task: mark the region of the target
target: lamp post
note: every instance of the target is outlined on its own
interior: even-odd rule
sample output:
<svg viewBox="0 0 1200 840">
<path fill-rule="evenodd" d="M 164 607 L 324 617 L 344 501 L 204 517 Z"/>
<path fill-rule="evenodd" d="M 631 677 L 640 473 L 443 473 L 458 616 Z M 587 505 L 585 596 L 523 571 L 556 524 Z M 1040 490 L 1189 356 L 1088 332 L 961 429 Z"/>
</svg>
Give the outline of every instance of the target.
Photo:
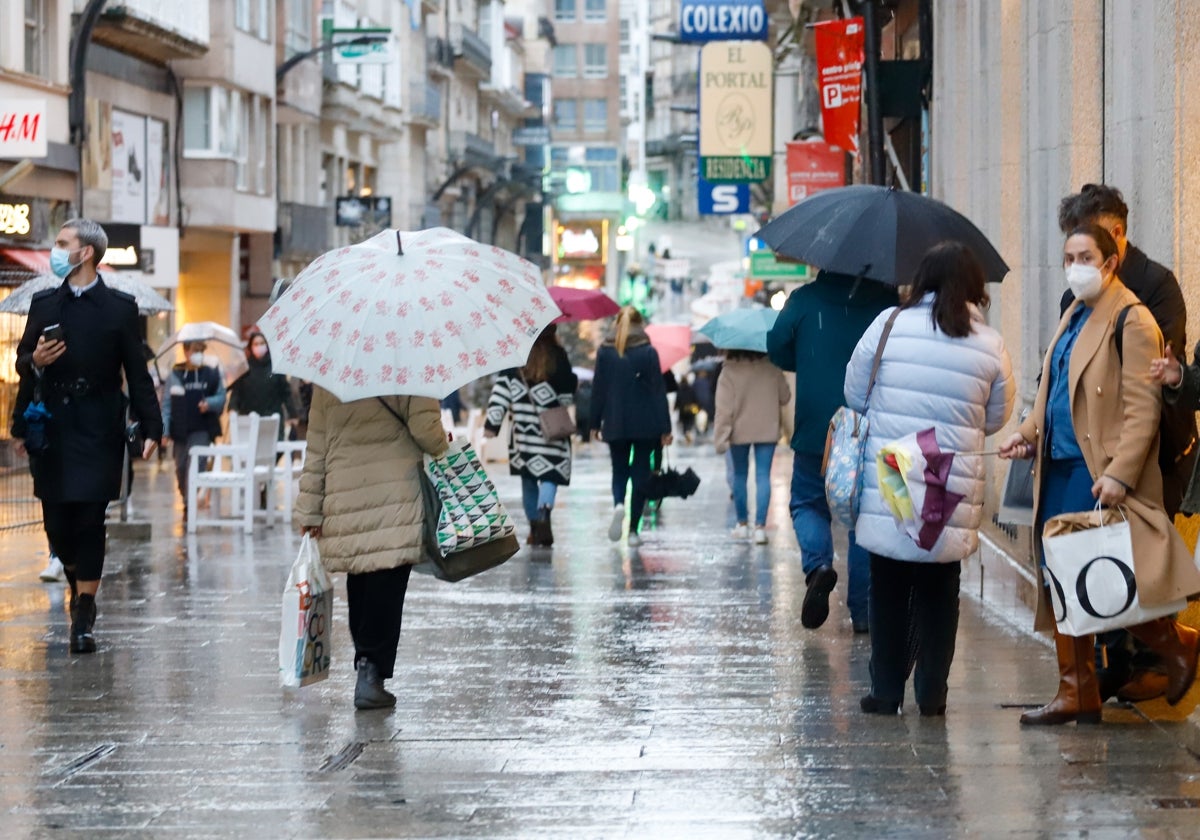
<svg viewBox="0 0 1200 840">
<path fill-rule="evenodd" d="M 383 42 L 389 39 L 389 35 L 375 34 L 369 34 L 342 41 L 328 41 L 306 51 L 298 53 L 290 57 L 277 67 L 276 74 L 277 85 L 295 67 L 300 63 L 314 56 L 331 51 L 339 47 L 364 45 Z"/>
</svg>

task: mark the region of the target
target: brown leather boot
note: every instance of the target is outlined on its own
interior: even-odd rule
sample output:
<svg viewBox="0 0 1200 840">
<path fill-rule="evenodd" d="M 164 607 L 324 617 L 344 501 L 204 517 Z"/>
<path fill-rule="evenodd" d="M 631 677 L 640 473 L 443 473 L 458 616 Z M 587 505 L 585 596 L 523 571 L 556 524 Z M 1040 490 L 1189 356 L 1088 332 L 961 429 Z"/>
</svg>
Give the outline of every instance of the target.
<svg viewBox="0 0 1200 840">
<path fill-rule="evenodd" d="M 1055 630 L 1055 642 L 1060 674 L 1060 682 L 1056 696 L 1051 702 L 1041 708 L 1023 713 L 1019 722 L 1024 725 L 1060 725 L 1074 721 L 1078 724 L 1098 724 L 1101 720 L 1101 702 L 1094 658 L 1094 639 L 1092 635 L 1073 637 L 1063 635 Z"/>
<path fill-rule="evenodd" d="M 1188 691 L 1196 677 L 1198 658 L 1200 654 L 1200 635 L 1197 631 L 1170 618 L 1166 617 L 1127 628 L 1129 632 L 1161 656 L 1167 670 L 1168 684 L 1166 698 L 1169 705 L 1175 706 Z"/>
</svg>

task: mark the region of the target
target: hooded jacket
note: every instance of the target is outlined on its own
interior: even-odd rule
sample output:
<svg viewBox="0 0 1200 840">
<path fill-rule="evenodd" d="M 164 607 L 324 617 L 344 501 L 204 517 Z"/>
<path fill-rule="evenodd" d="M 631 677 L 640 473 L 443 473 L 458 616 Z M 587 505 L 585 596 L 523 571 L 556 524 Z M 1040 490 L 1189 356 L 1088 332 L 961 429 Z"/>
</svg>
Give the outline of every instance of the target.
<svg viewBox="0 0 1200 840">
<path fill-rule="evenodd" d="M 597 354 L 589 423 L 593 429 L 600 429 L 605 441 L 636 440 L 656 440 L 672 431 L 665 383 L 657 352 L 651 345 L 642 327 L 634 326 L 629 333 L 624 357 L 618 354 L 614 335 L 607 338 Z"/>
<path fill-rule="evenodd" d="M 286 376 L 273 373 L 269 352 L 263 359 L 256 358 L 251 354 L 247 354 L 248 370 L 230 386 L 229 411 L 241 414 L 257 413 L 261 416 L 280 415 L 280 438 L 284 431 L 284 419 L 297 418 L 297 408 Z"/>
<path fill-rule="evenodd" d="M 767 338 L 769 359 L 782 370 L 796 372 L 795 420 L 791 446 L 796 452 L 821 455 L 824 451 L 829 422 L 838 408 L 844 405 L 843 388 L 846 365 L 863 333 L 880 312 L 898 303 L 895 289 L 883 284 L 821 270 L 815 280 L 793 292 Z"/>
</svg>

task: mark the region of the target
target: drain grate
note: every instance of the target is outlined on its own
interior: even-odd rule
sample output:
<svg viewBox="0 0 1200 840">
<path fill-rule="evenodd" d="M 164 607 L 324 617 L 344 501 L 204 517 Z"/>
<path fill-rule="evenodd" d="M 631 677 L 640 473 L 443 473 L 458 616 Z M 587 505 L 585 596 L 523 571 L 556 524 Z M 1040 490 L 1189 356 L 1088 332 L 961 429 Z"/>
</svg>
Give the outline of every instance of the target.
<svg viewBox="0 0 1200 840">
<path fill-rule="evenodd" d="M 336 754 L 329 756 L 321 766 L 318 772 L 331 773 L 343 770 L 355 761 L 364 751 L 367 742 L 351 742 Z"/>
<path fill-rule="evenodd" d="M 1165 809 L 1195 809 L 1200 808 L 1200 799 L 1187 797 L 1173 797 L 1169 798 L 1156 798 L 1151 800 L 1156 808 Z"/>
<path fill-rule="evenodd" d="M 114 752 L 117 748 L 115 744 L 102 744 L 94 749 L 55 771 L 55 775 L 60 775 L 64 777 L 68 777 L 86 768 Z"/>
</svg>

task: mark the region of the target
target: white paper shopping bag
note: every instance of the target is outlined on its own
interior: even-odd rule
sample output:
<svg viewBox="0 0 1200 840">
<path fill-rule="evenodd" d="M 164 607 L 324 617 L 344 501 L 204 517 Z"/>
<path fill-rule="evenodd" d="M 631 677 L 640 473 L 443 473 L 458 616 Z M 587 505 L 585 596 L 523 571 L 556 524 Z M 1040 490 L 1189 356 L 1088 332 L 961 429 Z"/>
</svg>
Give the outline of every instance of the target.
<svg viewBox="0 0 1200 840">
<path fill-rule="evenodd" d="M 282 686 L 299 687 L 328 678 L 331 661 L 333 590 L 332 583 L 320 560 L 316 541 L 306 534 L 302 539 L 298 555 L 291 569 L 282 597 L 281 627 L 279 649 L 279 665 Z"/>
</svg>

